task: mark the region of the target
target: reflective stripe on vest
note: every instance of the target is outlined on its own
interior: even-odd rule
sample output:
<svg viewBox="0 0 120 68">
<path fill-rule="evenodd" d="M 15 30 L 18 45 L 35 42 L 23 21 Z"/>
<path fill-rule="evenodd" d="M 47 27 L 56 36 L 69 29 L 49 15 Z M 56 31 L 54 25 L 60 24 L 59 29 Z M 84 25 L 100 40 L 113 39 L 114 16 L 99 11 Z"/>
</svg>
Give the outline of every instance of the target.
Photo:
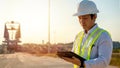
<svg viewBox="0 0 120 68">
<path fill-rule="evenodd" d="M 108 32 L 104 30 L 99 28 L 96 28 L 88 37 L 85 42 L 83 46 L 82 44 L 82 48 L 81 46 L 84 34 L 84 32 L 80 32 L 77 36 L 75 41 L 73 45 L 74 47 L 74 52 L 79 55 L 83 57 L 87 60 L 91 59 L 90 58 L 90 55 L 92 46 L 102 33 L 103 32 Z M 74 65 L 74 68 L 80 68 L 76 65 Z M 81 48 L 80 49 L 80 47 L 81 47 Z"/>
</svg>

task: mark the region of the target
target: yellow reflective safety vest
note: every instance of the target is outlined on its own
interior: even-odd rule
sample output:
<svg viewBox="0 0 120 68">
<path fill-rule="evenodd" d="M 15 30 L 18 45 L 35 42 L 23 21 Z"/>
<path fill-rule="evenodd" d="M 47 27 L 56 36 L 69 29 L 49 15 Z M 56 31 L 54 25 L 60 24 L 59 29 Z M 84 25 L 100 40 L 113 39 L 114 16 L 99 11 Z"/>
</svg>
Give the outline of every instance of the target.
<svg viewBox="0 0 120 68">
<path fill-rule="evenodd" d="M 109 34 L 108 32 L 104 30 L 99 28 L 98 26 L 97 28 L 92 31 L 94 32 L 91 32 L 89 36 L 87 38 L 83 45 L 82 44 L 83 37 L 84 36 L 84 32 L 77 33 L 79 34 L 77 35 L 73 45 L 74 49 L 74 52 L 80 56 L 86 59 L 87 60 L 91 59 L 90 58 L 90 55 L 92 47 L 96 41 L 100 36 L 103 32 L 107 32 Z M 78 68 L 81 66 L 74 65 L 74 68 Z M 81 48 L 81 44 L 82 46 Z"/>
</svg>

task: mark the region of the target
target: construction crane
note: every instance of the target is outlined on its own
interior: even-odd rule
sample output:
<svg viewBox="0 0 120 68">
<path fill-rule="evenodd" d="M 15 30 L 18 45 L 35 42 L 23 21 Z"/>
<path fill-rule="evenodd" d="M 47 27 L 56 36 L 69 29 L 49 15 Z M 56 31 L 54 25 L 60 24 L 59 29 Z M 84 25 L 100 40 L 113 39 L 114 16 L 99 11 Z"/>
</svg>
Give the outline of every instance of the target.
<svg viewBox="0 0 120 68">
<path fill-rule="evenodd" d="M 20 24 L 13 21 L 12 21 L 10 22 L 5 23 L 4 32 L 4 39 L 3 43 L 4 47 L 7 47 L 7 51 L 11 52 L 12 51 L 17 50 L 18 43 L 22 42 L 20 40 L 21 37 Z M 5 48 L 5 50 L 6 50 L 6 49 Z"/>
</svg>

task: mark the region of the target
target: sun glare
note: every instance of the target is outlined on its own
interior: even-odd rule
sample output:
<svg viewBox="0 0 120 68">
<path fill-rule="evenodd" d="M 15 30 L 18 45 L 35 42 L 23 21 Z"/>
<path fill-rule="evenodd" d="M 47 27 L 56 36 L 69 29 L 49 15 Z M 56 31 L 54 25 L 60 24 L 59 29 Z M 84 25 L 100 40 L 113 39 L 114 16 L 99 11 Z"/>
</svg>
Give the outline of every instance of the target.
<svg viewBox="0 0 120 68">
<path fill-rule="evenodd" d="M 15 1 L 17 0 L 8 1 L 10 0 L 6 0 L 2 2 L 4 3 L 3 6 L 5 6 L 5 10 L 3 11 L 7 11 L 5 15 L 4 16 L 4 20 L 9 21 L 15 21 L 19 23 L 20 23 L 21 26 L 22 38 L 21 38 L 23 42 L 30 42 L 30 40 L 39 40 L 37 41 L 32 41 L 35 43 L 41 43 L 42 40 L 39 39 L 42 39 L 47 41 L 48 25 L 48 1 L 46 0 L 23 0 Z"/>
</svg>

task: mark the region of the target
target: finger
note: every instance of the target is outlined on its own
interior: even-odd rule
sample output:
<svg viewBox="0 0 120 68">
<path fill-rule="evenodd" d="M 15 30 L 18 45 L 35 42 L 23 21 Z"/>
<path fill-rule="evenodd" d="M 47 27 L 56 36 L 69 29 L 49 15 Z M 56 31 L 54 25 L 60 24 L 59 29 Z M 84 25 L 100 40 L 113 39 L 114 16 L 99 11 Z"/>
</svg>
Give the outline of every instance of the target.
<svg viewBox="0 0 120 68">
<path fill-rule="evenodd" d="M 72 58 L 75 60 L 79 60 L 80 61 L 79 59 L 73 56 Z"/>
</svg>

